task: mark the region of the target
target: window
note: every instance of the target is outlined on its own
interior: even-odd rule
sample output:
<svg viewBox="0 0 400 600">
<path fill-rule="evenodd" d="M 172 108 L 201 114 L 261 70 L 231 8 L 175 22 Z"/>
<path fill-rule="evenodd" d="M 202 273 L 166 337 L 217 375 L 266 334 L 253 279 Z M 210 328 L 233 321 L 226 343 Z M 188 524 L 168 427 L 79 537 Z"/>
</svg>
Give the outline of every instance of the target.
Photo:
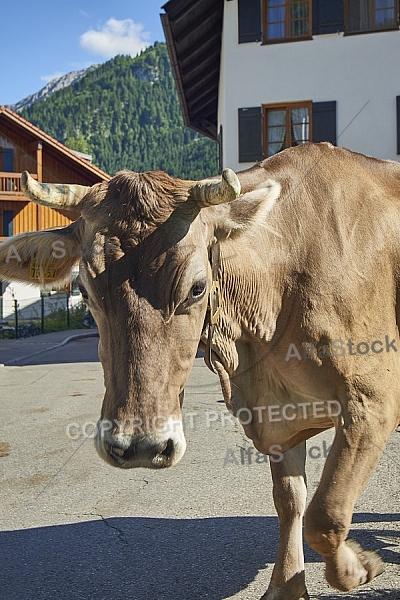
<svg viewBox="0 0 400 600">
<path fill-rule="evenodd" d="M 315 0 L 311 1 L 289 0 L 238 0 L 238 38 L 239 44 L 254 42 L 275 43 L 300 40 L 311 39 L 311 34 L 317 35 L 344 31 L 344 15 L 343 0 Z"/>
<path fill-rule="evenodd" d="M 13 211 L 5 210 L 3 212 L 3 216 L 2 235 L 5 237 L 9 237 L 13 235 L 13 221 L 14 215 Z"/>
<path fill-rule="evenodd" d="M 283 105 L 267 105 L 263 106 L 264 116 L 264 156 L 269 157 L 286 148 L 302 144 L 311 140 L 311 122 L 312 102 L 304 102 L 300 103 Z"/>
<path fill-rule="evenodd" d="M 398 0 L 346 0 L 345 5 L 347 28 L 347 33 L 355 33 L 381 30 L 394 29 L 398 29 L 397 13 L 398 15 Z"/>
<path fill-rule="evenodd" d="M 2 148 L 1 157 L 2 158 L 1 165 L 1 170 L 4 172 L 14 172 L 14 150 L 11 148 Z"/>
<path fill-rule="evenodd" d="M 10 148 L 0 148 L 0 171 L 8 173 L 14 173 L 14 149 Z M 3 181 L 3 191 L 15 191 L 15 180 L 11 178 L 5 178 Z"/>
<path fill-rule="evenodd" d="M 311 0 L 264 0 L 264 43 L 275 43 L 280 41 L 284 41 L 300 39 L 307 39 L 311 37 Z"/>
<path fill-rule="evenodd" d="M 256 0 L 238 0 L 239 43 L 258 42 L 262 39 L 264 43 L 275 43 L 309 39 L 314 35 L 344 31 L 348 34 L 352 34 L 399 29 L 399 6 L 400 0 L 312 0 Z"/>
<path fill-rule="evenodd" d="M 242 108 L 238 108 L 238 157 L 240 163 L 254 163 L 274 154 L 290 146 L 298 145 L 307 141 L 319 142 L 326 141 L 336 145 L 337 141 L 337 101 L 309 102 L 284 103 Z"/>
</svg>

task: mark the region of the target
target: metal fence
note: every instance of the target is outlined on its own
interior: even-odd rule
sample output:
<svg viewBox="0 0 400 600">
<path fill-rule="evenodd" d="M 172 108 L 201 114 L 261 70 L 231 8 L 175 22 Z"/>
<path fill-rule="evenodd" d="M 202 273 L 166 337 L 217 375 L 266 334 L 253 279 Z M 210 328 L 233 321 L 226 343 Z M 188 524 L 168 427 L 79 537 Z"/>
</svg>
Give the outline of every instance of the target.
<svg viewBox="0 0 400 600">
<path fill-rule="evenodd" d="M 0 338 L 18 339 L 55 331 L 90 327 L 94 326 L 94 321 L 80 297 L 76 298 L 65 292 L 51 293 L 41 293 L 40 297 L 32 298 L 18 299 L 8 296 L 0 296 Z"/>
</svg>

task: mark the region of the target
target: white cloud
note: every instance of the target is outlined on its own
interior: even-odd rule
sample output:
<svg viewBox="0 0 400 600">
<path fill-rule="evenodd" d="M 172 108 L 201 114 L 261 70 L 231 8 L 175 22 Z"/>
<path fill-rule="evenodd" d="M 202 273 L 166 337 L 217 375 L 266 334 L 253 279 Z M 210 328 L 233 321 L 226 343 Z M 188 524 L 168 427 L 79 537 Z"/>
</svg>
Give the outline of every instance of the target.
<svg viewBox="0 0 400 600">
<path fill-rule="evenodd" d="M 143 31 L 143 25 L 136 23 L 130 19 L 118 20 L 114 18 L 110 18 L 101 29 L 97 30 L 91 29 L 81 35 L 80 40 L 81 46 L 90 53 L 94 55 L 99 55 L 110 59 L 118 54 L 128 54 L 135 56 L 149 45 L 150 34 Z"/>
<path fill-rule="evenodd" d="M 65 75 L 65 72 L 62 72 L 58 71 L 52 74 L 44 75 L 43 75 L 39 78 L 43 81 L 47 83 L 51 81 L 64 75 Z"/>
</svg>

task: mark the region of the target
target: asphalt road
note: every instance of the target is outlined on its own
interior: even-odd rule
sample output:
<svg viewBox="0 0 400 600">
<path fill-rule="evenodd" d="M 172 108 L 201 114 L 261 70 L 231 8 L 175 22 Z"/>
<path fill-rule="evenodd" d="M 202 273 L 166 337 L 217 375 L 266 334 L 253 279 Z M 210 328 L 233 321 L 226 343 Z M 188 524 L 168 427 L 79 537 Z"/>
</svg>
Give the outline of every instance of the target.
<svg viewBox="0 0 400 600">
<path fill-rule="evenodd" d="M 239 425 L 222 419 L 224 408 L 217 378 L 204 367 L 202 359 L 197 359 L 186 391 L 184 420 L 189 449 L 177 467 L 157 472 L 140 469 L 124 471 L 107 466 L 97 456 L 90 435 L 99 415 L 103 390 L 101 366 L 97 358 L 96 339 L 88 339 L 69 344 L 24 366 L 0 368 L 0 600 L 7 600 L 244 600 L 258 600 L 267 587 L 277 546 L 278 524 L 272 500 L 271 481 L 268 464 L 248 463 L 247 450 L 250 446 Z M 368 549 L 377 549 L 387 564 L 386 571 L 369 586 L 347 595 L 334 592 L 324 583 L 323 566 L 318 555 L 306 547 L 306 568 L 308 588 L 312 599 L 337 600 L 344 598 L 375 600 L 400 600 L 400 510 L 399 506 L 400 434 L 393 434 L 380 464 L 357 504 L 351 536 Z M 307 459 L 310 497 L 315 489 L 324 464 L 324 452 L 332 437 L 331 431 L 313 439 L 309 446 L 318 457 Z"/>
</svg>

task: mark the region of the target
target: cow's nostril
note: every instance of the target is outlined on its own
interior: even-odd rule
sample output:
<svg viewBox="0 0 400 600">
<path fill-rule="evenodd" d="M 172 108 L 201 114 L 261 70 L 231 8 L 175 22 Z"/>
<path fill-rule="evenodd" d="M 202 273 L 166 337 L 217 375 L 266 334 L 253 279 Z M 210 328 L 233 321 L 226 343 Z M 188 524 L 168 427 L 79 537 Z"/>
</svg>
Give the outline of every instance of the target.
<svg viewBox="0 0 400 600">
<path fill-rule="evenodd" d="M 156 467 L 168 467 L 171 463 L 170 458 L 174 451 L 174 443 L 172 439 L 170 439 L 158 446 L 157 450 L 157 454 L 153 457 L 152 464 Z"/>
<path fill-rule="evenodd" d="M 143 439 L 133 439 L 128 446 L 119 440 L 104 440 L 104 448 L 110 457 L 114 459 L 113 463 L 117 466 L 124 466 L 133 461 L 142 464 L 142 466 L 150 465 L 154 468 L 161 468 L 171 466 L 176 454 L 176 447 L 173 439 L 169 439 L 154 445 L 154 440 L 141 438 Z"/>
<path fill-rule="evenodd" d="M 170 457 L 172 454 L 174 450 L 174 443 L 172 439 L 168 439 L 168 440 L 165 444 L 165 446 L 163 450 L 162 449 L 161 454 L 167 457 Z"/>
<path fill-rule="evenodd" d="M 123 458 L 125 453 L 125 448 L 123 448 L 116 443 L 114 441 L 109 447 L 109 453 L 113 456 L 117 458 Z"/>
</svg>

